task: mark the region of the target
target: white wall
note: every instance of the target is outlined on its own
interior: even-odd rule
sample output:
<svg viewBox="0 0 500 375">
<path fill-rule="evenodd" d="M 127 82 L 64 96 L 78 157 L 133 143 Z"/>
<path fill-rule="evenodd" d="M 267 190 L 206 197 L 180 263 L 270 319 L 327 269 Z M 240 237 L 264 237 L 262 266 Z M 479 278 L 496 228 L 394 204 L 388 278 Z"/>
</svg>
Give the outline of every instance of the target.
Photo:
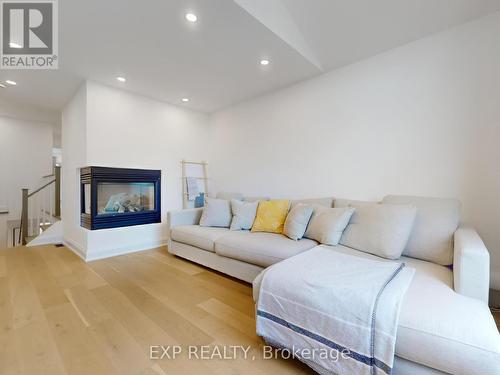
<svg viewBox="0 0 500 375">
<path fill-rule="evenodd" d="M 63 238 L 65 243 L 84 257 L 87 249 L 87 237 L 86 232 L 80 225 L 80 197 L 79 168 L 87 165 L 87 85 L 84 84 L 65 107 L 62 113 L 62 158 L 63 162 L 61 170 L 61 216 L 63 224 Z"/>
<path fill-rule="evenodd" d="M 498 229 L 500 213 L 500 73 L 500 13 L 413 43 L 260 98 L 227 109 L 213 115 L 211 171 L 216 190 L 237 191 L 252 195 L 270 195 L 274 197 L 307 197 L 330 196 L 366 199 L 380 199 L 388 193 L 460 198 L 464 205 L 463 218 L 476 226 L 492 253 L 495 286 L 500 289 L 500 233 Z"/>
<path fill-rule="evenodd" d="M 5 101 L 3 98 L 0 102 L 0 207 L 9 209 L 9 214 L 0 214 L 0 248 L 6 247 L 8 235 L 7 222 L 20 220 L 21 210 L 21 188 L 35 189 L 41 185 L 41 177 L 52 173 L 52 161 L 53 131 L 55 123 L 59 122 L 57 114 L 41 111 L 32 107 Z"/>
<path fill-rule="evenodd" d="M 85 144 L 86 156 L 71 169 L 72 174 L 76 168 L 88 165 L 98 166 L 155 169 L 162 169 L 162 224 L 157 224 L 92 231 L 82 229 L 86 237 L 86 259 L 93 259 L 124 252 L 154 247 L 165 243 L 167 239 L 166 216 L 168 210 L 182 207 L 181 159 L 204 160 L 207 154 L 208 116 L 203 114 L 91 82 L 86 83 L 86 104 L 77 103 L 80 113 L 85 106 L 85 140 L 78 140 Z M 67 154 L 74 152 L 65 139 L 66 127 L 63 117 L 63 166 L 68 166 Z"/>
</svg>

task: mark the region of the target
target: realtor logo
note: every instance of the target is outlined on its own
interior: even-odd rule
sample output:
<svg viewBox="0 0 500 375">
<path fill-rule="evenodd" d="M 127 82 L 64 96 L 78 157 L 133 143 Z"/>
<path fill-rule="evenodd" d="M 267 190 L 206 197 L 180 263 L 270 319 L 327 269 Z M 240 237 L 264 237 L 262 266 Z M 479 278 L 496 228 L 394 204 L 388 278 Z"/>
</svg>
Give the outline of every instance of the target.
<svg viewBox="0 0 500 375">
<path fill-rule="evenodd" d="M 0 68 L 5 69 L 58 69 L 58 33 L 57 0 L 33 0 L 29 2 L 1 0 L 0 5 L 1 35 Z"/>
</svg>

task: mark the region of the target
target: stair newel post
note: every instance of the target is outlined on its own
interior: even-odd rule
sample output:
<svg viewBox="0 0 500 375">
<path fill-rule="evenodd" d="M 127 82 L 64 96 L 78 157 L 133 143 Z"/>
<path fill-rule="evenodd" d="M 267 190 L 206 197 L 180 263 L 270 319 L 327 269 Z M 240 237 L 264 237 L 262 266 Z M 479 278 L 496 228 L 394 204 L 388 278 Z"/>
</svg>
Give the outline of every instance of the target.
<svg viewBox="0 0 500 375">
<path fill-rule="evenodd" d="M 29 189 L 26 188 L 22 189 L 22 202 L 21 223 L 21 243 L 22 245 L 26 245 L 26 238 L 28 235 L 28 190 Z"/>
<path fill-rule="evenodd" d="M 60 166 L 56 166 L 54 167 L 55 177 L 55 217 L 60 218 L 61 214 L 60 198 L 61 194 L 60 190 L 61 176 L 61 168 Z"/>
</svg>

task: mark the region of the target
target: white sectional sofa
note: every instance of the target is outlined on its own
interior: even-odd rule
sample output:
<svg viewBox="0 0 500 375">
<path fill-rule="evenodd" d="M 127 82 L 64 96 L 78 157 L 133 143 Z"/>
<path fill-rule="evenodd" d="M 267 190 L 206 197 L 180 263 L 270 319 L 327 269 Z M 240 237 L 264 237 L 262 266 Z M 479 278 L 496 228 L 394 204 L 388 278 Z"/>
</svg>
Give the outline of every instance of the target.
<svg viewBox="0 0 500 375">
<path fill-rule="evenodd" d="M 453 215 L 459 215 L 458 201 L 396 196 L 387 196 L 380 204 L 412 203 L 423 213 L 418 219 L 409 242 L 427 245 L 431 248 L 439 241 L 448 242 L 453 251 L 451 258 L 454 265 L 444 266 L 446 254 L 425 254 L 431 258 L 436 257 L 436 263 L 406 256 L 399 259 L 417 271 L 404 299 L 399 321 L 396 345 L 396 357 L 393 373 L 398 374 L 500 374 L 500 336 L 488 307 L 489 273 L 489 253 L 476 231 L 467 227 L 452 227 Z M 202 209 L 188 209 L 168 212 L 168 219 L 170 230 L 169 252 L 248 282 L 253 282 L 255 300 L 257 301 L 260 283 L 266 268 L 278 262 L 320 245 L 313 240 L 305 239 L 294 241 L 280 234 L 254 233 L 247 231 L 231 231 L 225 228 L 199 227 Z M 318 203 L 332 207 L 350 205 L 350 200 L 324 198 L 305 202 Z M 344 252 L 362 257 L 381 258 L 343 246 L 326 246 L 332 251 Z"/>
</svg>

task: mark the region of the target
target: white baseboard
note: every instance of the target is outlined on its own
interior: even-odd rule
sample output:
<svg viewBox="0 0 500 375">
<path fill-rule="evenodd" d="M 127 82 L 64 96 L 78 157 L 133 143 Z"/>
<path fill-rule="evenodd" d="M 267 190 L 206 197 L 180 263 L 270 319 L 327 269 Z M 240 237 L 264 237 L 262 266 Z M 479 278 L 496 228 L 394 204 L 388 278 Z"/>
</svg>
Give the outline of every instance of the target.
<svg viewBox="0 0 500 375">
<path fill-rule="evenodd" d="M 63 241 L 62 241 L 65 246 L 77 255 L 83 260 L 85 261 L 86 260 L 85 253 L 83 250 L 82 246 L 75 243 L 65 238 L 63 238 Z"/>
<path fill-rule="evenodd" d="M 91 250 L 89 255 L 88 252 L 85 258 L 87 262 L 111 257 L 133 253 L 152 249 L 168 245 L 167 244 L 167 240 L 162 240 L 164 241 L 151 242 L 140 244 L 141 245 L 125 246 L 120 248 L 116 248 L 98 251 L 93 253 Z"/>
<path fill-rule="evenodd" d="M 137 245 L 125 246 L 119 248 L 115 248 L 102 250 L 88 254 L 88 252 L 84 251 L 82 246 L 66 238 L 64 238 L 62 242 L 69 249 L 77 255 L 86 262 L 127 254 L 148 250 L 168 245 L 166 244 L 169 242 L 166 240 L 145 243 Z"/>
</svg>

